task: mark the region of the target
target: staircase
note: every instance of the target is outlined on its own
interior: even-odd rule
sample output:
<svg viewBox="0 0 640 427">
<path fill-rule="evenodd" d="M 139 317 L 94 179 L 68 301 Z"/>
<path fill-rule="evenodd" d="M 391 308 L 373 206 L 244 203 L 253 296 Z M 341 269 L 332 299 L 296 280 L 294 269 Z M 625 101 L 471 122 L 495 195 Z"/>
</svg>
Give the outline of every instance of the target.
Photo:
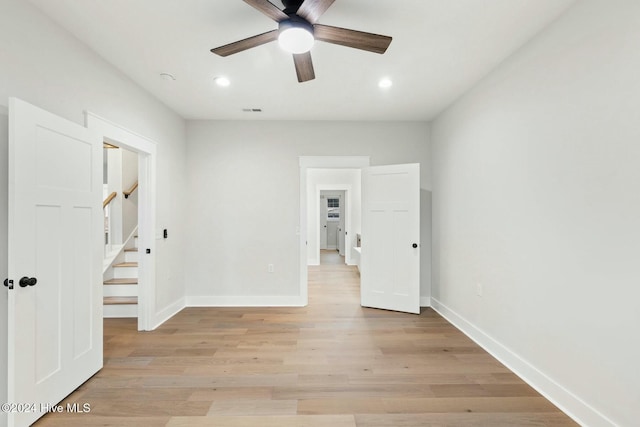
<svg viewBox="0 0 640 427">
<path fill-rule="evenodd" d="M 103 318 L 138 317 L 138 259 L 137 236 L 134 239 L 134 247 L 124 249 L 123 253 L 113 265 L 104 274 L 103 285 Z"/>
</svg>

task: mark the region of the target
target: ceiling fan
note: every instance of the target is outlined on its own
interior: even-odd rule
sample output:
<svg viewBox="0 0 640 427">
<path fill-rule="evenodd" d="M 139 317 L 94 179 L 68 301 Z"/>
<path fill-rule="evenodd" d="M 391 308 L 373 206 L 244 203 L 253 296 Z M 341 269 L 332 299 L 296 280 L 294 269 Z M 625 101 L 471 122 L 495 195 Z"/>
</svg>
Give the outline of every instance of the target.
<svg viewBox="0 0 640 427">
<path fill-rule="evenodd" d="M 321 15 L 333 4 L 335 0 L 281 0 L 285 8 L 283 11 L 267 0 L 242 0 L 278 23 L 280 28 L 265 33 L 212 49 L 211 52 L 224 57 L 277 40 L 284 49 L 292 53 L 298 79 L 300 83 L 315 79 L 315 75 L 310 50 L 315 40 L 331 43 L 381 54 L 385 52 L 393 39 L 387 36 L 318 24 L 317 22 Z"/>
</svg>

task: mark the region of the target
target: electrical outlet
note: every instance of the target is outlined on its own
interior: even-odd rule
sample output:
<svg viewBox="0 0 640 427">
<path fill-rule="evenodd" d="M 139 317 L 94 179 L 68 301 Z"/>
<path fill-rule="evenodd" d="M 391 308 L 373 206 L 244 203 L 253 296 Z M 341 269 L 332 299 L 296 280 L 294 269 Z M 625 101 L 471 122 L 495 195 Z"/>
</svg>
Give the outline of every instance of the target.
<svg viewBox="0 0 640 427">
<path fill-rule="evenodd" d="M 481 283 L 477 283 L 476 286 L 476 288 L 477 296 L 482 297 L 483 295 L 483 285 Z"/>
<path fill-rule="evenodd" d="M 274 273 L 274 264 L 268 264 L 268 273 Z"/>
</svg>

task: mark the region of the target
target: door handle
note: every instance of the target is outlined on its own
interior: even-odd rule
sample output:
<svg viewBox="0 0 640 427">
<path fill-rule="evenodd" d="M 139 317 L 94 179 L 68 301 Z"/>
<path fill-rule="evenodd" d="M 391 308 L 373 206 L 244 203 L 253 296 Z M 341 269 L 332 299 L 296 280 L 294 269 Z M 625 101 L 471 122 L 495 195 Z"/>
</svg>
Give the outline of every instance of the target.
<svg viewBox="0 0 640 427">
<path fill-rule="evenodd" d="M 417 248 L 418 248 L 418 244 L 417 243 L 413 243 L 412 246 L 414 249 Z"/>
<path fill-rule="evenodd" d="M 22 277 L 19 282 L 20 287 L 34 286 L 37 282 L 37 279 L 35 278 L 31 278 L 24 276 L 26 277 Z"/>
</svg>

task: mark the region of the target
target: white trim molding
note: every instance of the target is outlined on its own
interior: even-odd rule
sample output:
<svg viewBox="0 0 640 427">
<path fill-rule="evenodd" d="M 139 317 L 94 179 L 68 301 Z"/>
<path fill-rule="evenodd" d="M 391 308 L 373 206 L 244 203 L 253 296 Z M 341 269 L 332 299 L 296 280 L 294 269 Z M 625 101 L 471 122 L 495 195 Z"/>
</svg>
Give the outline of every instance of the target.
<svg viewBox="0 0 640 427">
<path fill-rule="evenodd" d="M 178 313 L 186 307 L 185 297 L 183 297 L 163 309 L 159 310 L 155 315 L 153 321 L 151 330 L 156 328 Z"/>
<path fill-rule="evenodd" d="M 520 356 L 489 335 L 459 314 L 435 298 L 431 297 L 431 307 L 438 313 L 503 364 L 560 409 L 582 426 L 617 426 L 614 422 L 558 383 Z"/>
</svg>

